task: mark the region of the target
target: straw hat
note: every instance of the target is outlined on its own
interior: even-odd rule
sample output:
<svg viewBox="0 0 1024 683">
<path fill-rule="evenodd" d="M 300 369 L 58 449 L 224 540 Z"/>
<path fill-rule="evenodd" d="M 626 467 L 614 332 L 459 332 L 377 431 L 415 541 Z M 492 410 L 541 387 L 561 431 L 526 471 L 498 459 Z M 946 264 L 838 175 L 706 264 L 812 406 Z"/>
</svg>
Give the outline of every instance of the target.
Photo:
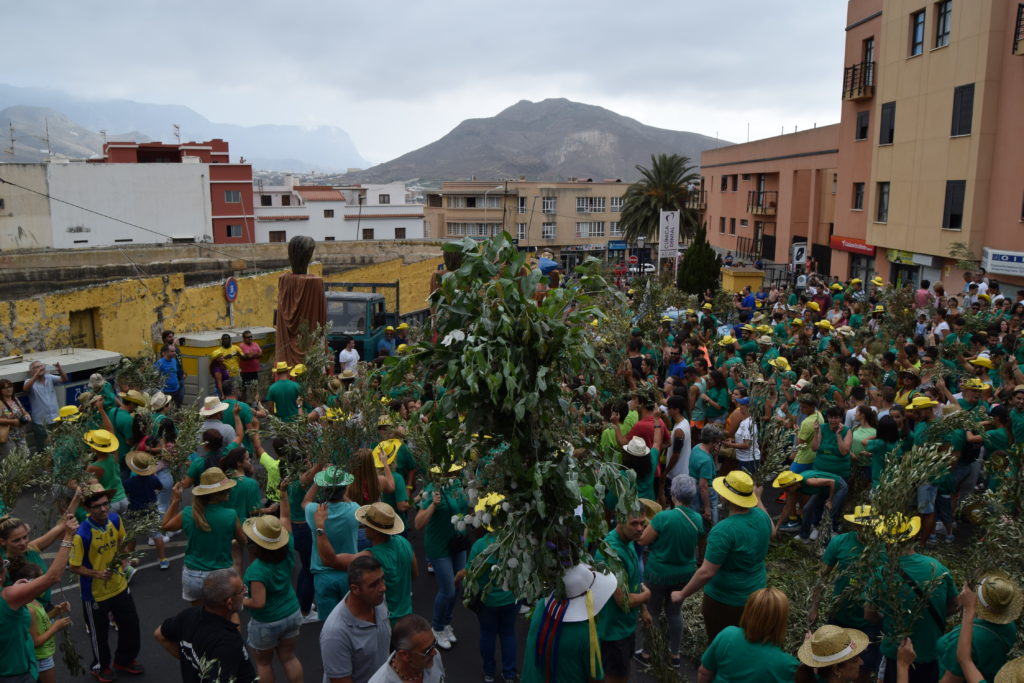
<svg viewBox="0 0 1024 683">
<path fill-rule="evenodd" d="M 204 398 L 203 406 L 198 413 L 202 416 L 211 416 L 227 410 L 231 407 L 228 403 L 224 402 L 217 396 L 208 396 Z"/>
<path fill-rule="evenodd" d="M 566 570 L 563 576 L 563 582 L 568 603 L 562 622 L 569 623 L 588 621 L 586 596 L 589 592 L 592 597 L 592 614 L 596 615 L 613 595 L 617 587 L 617 581 L 613 574 L 607 573 L 599 573 L 588 565 L 581 563 Z"/>
<path fill-rule="evenodd" d="M 771 346 L 773 344 L 773 340 L 771 336 L 767 335 L 762 335 L 757 339 L 757 343 L 761 345 Z"/>
<path fill-rule="evenodd" d="M 130 470 L 140 476 L 148 476 L 156 473 L 157 464 L 156 459 L 149 453 L 142 451 L 131 451 L 125 457 L 125 461 Z"/>
<path fill-rule="evenodd" d="M 94 450 L 101 452 L 112 452 L 118 450 L 120 444 L 116 436 L 104 429 L 88 430 L 83 436 L 83 440 Z"/>
<path fill-rule="evenodd" d="M 881 516 L 874 513 L 871 505 L 859 505 L 854 508 L 853 513 L 844 515 L 843 518 L 849 523 L 863 526 L 876 525 L 882 520 Z"/>
<path fill-rule="evenodd" d="M 853 278 L 850 282 L 851 286 L 852 285 L 862 284 L 862 280 L 859 278 Z"/>
<path fill-rule="evenodd" d="M 835 282 L 830 285 L 830 289 L 834 291 L 839 291 L 843 289 L 843 285 L 841 283 Z"/>
<path fill-rule="evenodd" d="M 797 657 L 804 664 L 813 668 L 822 668 L 831 666 L 855 658 L 868 647 L 870 640 L 866 634 L 856 629 L 850 629 L 832 625 L 826 625 L 821 627 L 808 638 L 798 650 Z"/>
<path fill-rule="evenodd" d="M 713 306 L 710 302 L 708 303 L 703 304 L 702 309 L 705 310 L 709 311 L 713 309 Z"/>
<path fill-rule="evenodd" d="M 480 496 L 474 508 L 474 512 L 479 513 L 490 513 L 493 517 L 500 509 L 500 504 L 505 500 L 505 496 L 501 494 L 492 492 Z M 492 524 L 485 524 L 484 526 L 487 531 L 493 531 Z"/>
<path fill-rule="evenodd" d="M 377 423 L 377 428 L 384 427 L 392 425 L 392 421 L 389 415 L 385 413 L 379 416 Z"/>
<path fill-rule="evenodd" d="M 768 364 L 775 368 L 779 370 L 785 371 L 789 371 L 791 367 L 788 361 L 785 357 L 779 356 L 769 361 L 768 360 Z"/>
<path fill-rule="evenodd" d="M 884 281 L 880 276 L 876 276 L 871 280 L 872 284 L 873 284 L 879 287 L 884 286 Z"/>
<path fill-rule="evenodd" d="M 648 455 L 650 452 L 650 448 L 646 446 L 645 440 L 639 436 L 634 436 L 623 448 L 626 454 L 635 457 L 642 457 Z"/>
<path fill-rule="evenodd" d="M 137 390 L 130 390 L 126 392 L 118 393 L 118 397 L 127 402 L 140 406 L 148 406 L 149 401 L 145 394 Z"/>
<path fill-rule="evenodd" d="M 814 323 L 814 326 L 824 329 L 830 330 L 834 329 L 832 324 L 827 320 L 823 320 Z"/>
<path fill-rule="evenodd" d="M 795 384 L 795 386 L 799 392 L 803 390 L 812 384 L 812 382 L 805 378 L 801 378 Z"/>
<path fill-rule="evenodd" d="M 62 422 L 72 422 L 76 420 L 81 416 L 81 412 L 77 406 L 71 405 L 61 406 L 59 410 L 58 416 L 53 419 L 53 422 L 57 423 Z"/>
<path fill-rule="evenodd" d="M 401 534 L 405 528 L 404 522 L 400 516 L 396 515 L 394 510 L 389 504 L 382 502 L 375 503 L 359 507 L 355 513 L 356 521 L 385 535 L 394 535 Z"/>
<path fill-rule="evenodd" d="M 395 328 L 393 326 L 389 325 L 385 327 L 385 331 L 387 332 L 388 331 L 394 332 L 395 330 Z"/>
<path fill-rule="evenodd" d="M 106 381 L 101 373 L 94 373 L 90 375 L 88 381 L 88 385 L 91 389 L 95 390 L 99 390 L 102 388 Z"/>
<path fill-rule="evenodd" d="M 385 462 L 389 465 L 395 461 L 398 451 L 402 444 L 401 440 L 397 439 L 387 439 L 377 444 L 372 451 L 376 468 L 383 468 Z"/>
<path fill-rule="evenodd" d="M 256 517 L 251 517 L 245 520 L 242 525 L 243 531 L 247 537 L 259 546 L 269 550 L 275 550 L 283 547 L 289 543 L 289 532 L 282 528 L 279 518 L 272 515 L 263 515 Z"/>
<path fill-rule="evenodd" d="M 718 345 L 724 347 L 732 346 L 736 343 L 736 339 L 730 335 L 727 335 L 718 341 Z"/>
<path fill-rule="evenodd" d="M 273 366 L 272 371 L 275 373 L 280 373 L 289 372 L 292 368 L 284 361 L 279 361 Z"/>
<path fill-rule="evenodd" d="M 989 384 L 982 382 L 980 379 L 976 378 L 969 378 L 961 384 L 961 389 L 972 390 L 985 391 L 991 388 Z"/>
<path fill-rule="evenodd" d="M 813 301 L 811 301 L 807 303 L 807 307 L 816 312 L 820 312 L 820 306 L 817 302 Z"/>
<path fill-rule="evenodd" d="M 149 406 L 151 411 L 160 411 L 172 401 L 172 397 L 159 391 L 150 398 Z"/>
<path fill-rule="evenodd" d="M 979 356 L 969 361 L 973 365 L 987 368 L 988 369 L 993 369 L 994 365 L 991 359 L 988 355 L 984 354 L 979 354 Z"/>
<path fill-rule="evenodd" d="M 756 331 L 755 327 L 749 324 L 745 324 L 741 326 L 741 330 L 745 332 L 754 332 Z"/>
<path fill-rule="evenodd" d="M 77 400 L 81 405 L 89 405 L 96 395 L 93 391 L 83 391 L 78 395 Z"/>
<path fill-rule="evenodd" d="M 931 399 L 926 396 L 917 396 L 906 406 L 906 410 L 915 410 L 931 408 L 938 406 L 938 402 Z"/>
<path fill-rule="evenodd" d="M 910 541 L 920 532 L 921 521 L 919 516 L 908 517 L 900 512 L 880 519 L 874 528 L 876 535 L 890 542 Z"/>
<path fill-rule="evenodd" d="M 199 496 L 210 495 L 227 490 L 237 485 L 237 480 L 227 478 L 222 469 L 217 467 L 212 467 L 205 470 L 200 477 L 199 484 L 193 486 L 192 491 L 193 496 Z"/>
<path fill-rule="evenodd" d="M 666 315 L 664 315 L 660 318 L 660 322 L 666 322 L 670 323 L 673 322 L 672 318 Z"/>
<path fill-rule="evenodd" d="M 408 348 L 407 344 L 399 344 L 396 349 L 396 353 L 401 355 L 407 352 Z"/>
<path fill-rule="evenodd" d="M 291 377 L 296 377 L 300 376 L 305 373 L 307 369 L 305 365 L 300 363 L 301 364 L 297 364 L 291 369 L 290 374 Z"/>
<path fill-rule="evenodd" d="M 795 326 L 803 326 L 804 324 L 803 320 L 799 318 L 794 318 L 796 319 L 793 319 L 791 324 Z"/>
<path fill-rule="evenodd" d="M 641 510 L 648 521 L 649 521 L 664 509 L 660 504 L 653 500 L 645 498 L 637 498 L 638 502 L 641 506 Z"/>
<path fill-rule="evenodd" d="M 1005 573 L 1000 571 L 992 571 L 983 576 L 978 583 L 976 590 L 978 597 L 977 611 L 979 616 L 987 621 L 998 624 L 1006 624 L 1017 620 L 1021 613 L 1024 600 L 1020 587 Z"/>
<path fill-rule="evenodd" d="M 627 294 L 629 295 L 633 295 L 635 292 L 635 290 L 631 288 L 627 290 Z"/>
<path fill-rule="evenodd" d="M 803 481 L 804 477 L 800 474 L 789 470 L 784 470 L 778 474 L 772 484 L 772 487 L 781 489 L 785 488 L 789 488 L 798 484 Z"/>
<path fill-rule="evenodd" d="M 876 313 L 884 313 L 885 309 L 884 305 L 879 304 L 874 307 L 873 312 Z"/>
<path fill-rule="evenodd" d="M 847 325 L 843 325 L 838 328 L 837 331 L 840 335 L 847 337 L 854 336 L 855 332 L 853 328 Z"/>
<path fill-rule="evenodd" d="M 1019 657 L 1006 663 L 999 671 L 996 675 L 993 683 L 1021 683 L 1024 679 L 1024 657 Z"/>
<path fill-rule="evenodd" d="M 100 484 L 96 482 L 92 482 L 84 487 L 82 500 L 86 503 L 92 499 L 104 495 L 109 498 L 113 496 L 116 491 L 113 489 L 106 489 Z"/>
<path fill-rule="evenodd" d="M 727 500 L 741 507 L 750 508 L 757 506 L 757 497 L 754 493 L 754 485 L 753 480 L 747 472 L 740 470 L 734 470 L 727 475 L 715 478 L 712 483 L 714 490 Z"/>
<path fill-rule="evenodd" d="M 346 369 L 341 372 L 340 377 L 343 380 L 349 379 L 353 379 L 357 376 L 354 371 L 350 369 Z"/>
<path fill-rule="evenodd" d="M 401 322 L 397 327 L 398 330 L 405 330 L 410 328 L 409 324 L 405 322 Z"/>
<path fill-rule="evenodd" d="M 456 462 L 452 462 L 444 473 L 445 474 L 452 474 L 459 471 L 465 467 L 465 463 Z M 435 465 L 430 468 L 430 472 L 434 474 L 443 474 L 440 465 Z"/>
<path fill-rule="evenodd" d="M 349 485 L 354 479 L 353 475 L 340 467 L 332 465 L 317 473 L 314 478 L 314 482 L 321 488 L 334 488 Z"/>
</svg>

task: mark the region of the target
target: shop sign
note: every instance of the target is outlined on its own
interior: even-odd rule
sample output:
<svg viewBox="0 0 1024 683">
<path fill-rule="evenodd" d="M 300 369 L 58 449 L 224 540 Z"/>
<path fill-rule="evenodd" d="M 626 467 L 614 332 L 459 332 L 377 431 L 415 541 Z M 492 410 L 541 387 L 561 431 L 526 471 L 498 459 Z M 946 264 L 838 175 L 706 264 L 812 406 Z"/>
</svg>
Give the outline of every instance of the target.
<svg viewBox="0 0 1024 683">
<path fill-rule="evenodd" d="M 834 235 L 830 238 L 830 248 L 845 251 L 861 255 L 873 257 L 875 254 L 875 247 L 866 243 L 865 241 L 857 238 Z"/>
<path fill-rule="evenodd" d="M 1014 252 L 983 247 L 981 265 L 988 273 L 993 274 L 1019 276 L 1024 276 L 1024 252 Z"/>
<path fill-rule="evenodd" d="M 913 252 L 891 249 L 887 249 L 887 258 L 889 262 L 894 264 L 915 265 L 913 261 Z"/>
<path fill-rule="evenodd" d="M 623 251 L 627 249 L 627 242 L 623 240 L 609 240 L 607 243 L 607 249 L 611 251 Z"/>
</svg>

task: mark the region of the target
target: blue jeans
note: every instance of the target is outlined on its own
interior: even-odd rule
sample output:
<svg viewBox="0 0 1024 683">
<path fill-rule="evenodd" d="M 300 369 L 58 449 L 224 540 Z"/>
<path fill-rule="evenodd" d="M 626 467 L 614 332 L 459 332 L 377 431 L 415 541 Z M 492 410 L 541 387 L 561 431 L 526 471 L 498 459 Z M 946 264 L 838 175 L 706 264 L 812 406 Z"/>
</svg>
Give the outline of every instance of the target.
<svg viewBox="0 0 1024 683">
<path fill-rule="evenodd" d="M 161 513 L 165 512 L 169 506 L 171 494 L 174 482 L 173 477 L 169 469 L 164 469 L 159 471 L 155 474 L 162 487 L 157 493 L 157 499 L 158 511 Z"/>
<path fill-rule="evenodd" d="M 709 485 L 708 496 L 709 504 L 711 508 L 712 524 L 716 524 L 719 520 L 719 497 L 717 492 Z M 703 511 L 703 503 L 698 492 L 689 506 L 700 515 Z"/>
<path fill-rule="evenodd" d="M 483 607 L 478 614 L 480 629 L 479 647 L 485 675 L 496 676 L 496 639 L 500 639 L 502 658 L 502 675 L 505 680 L 513 680 L 516 676 L 517 646 L 515 624 L 518 612 L 518 605 L 514 603 L 498 607 Z"/>
<path fill-rule="evenodd" d="M 313 577 L 310 570 L 310 555 L 312 551 L 312 534 L 307 524 L 303 523 L 297 523 L 293 521 L 292 531 L 294 539 L 295 549 L 301 561 L 298 574 L 296 591 L 302 613 L 307 615 L 312 605 L 315 591 Z M 326 619 L 326 612 L 321 618 Z M 281 503 L 287 505 L 287 500 Z"/>
<path fill-rule="evenodd" d="M 799 535 L 803 540 L 809 537 L 812 526 L 817 526 L 820 522 L 824 509 L 824 505 L 827 500 L 827 495 L 823 492 L 815 494 L 808 500 L 803 509 Z M 832 506 L 831 513 L 833 530 L 838 531 L 840 522 L 842 518 L 842 510 L 848 490 L 848 486 L 845 480 L 839 479 L 836 484 L 832 499 Z"/>
<path fill-rule="evenodd" d="M 434 630 L 440 631 L 451 624 L 453 612 L 458 596 L 454 580 L 455 574 L 466 566 L 466 552 L 461 552 L 454 556 L 446 556 L 435 558 L 428 558 L 434 567 L 434 575 L 438 585 L 438 591 L 435 597 L 432 618 L 432 626 Z"/>
</svg>

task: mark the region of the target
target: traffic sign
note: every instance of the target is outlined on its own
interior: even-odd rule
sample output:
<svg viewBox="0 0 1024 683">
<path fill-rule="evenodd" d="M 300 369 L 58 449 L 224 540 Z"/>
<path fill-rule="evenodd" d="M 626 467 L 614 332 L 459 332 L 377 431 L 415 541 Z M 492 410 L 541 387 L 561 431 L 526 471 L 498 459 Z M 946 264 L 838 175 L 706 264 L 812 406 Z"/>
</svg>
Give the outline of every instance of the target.
<svg viewBox="0 0 1024 683">
<path fill-rule="evenodd" d="M 224 284 L 224 292 L 226 300 L 230 303 L 232 303 L 236 301 L 238 294 L 238 285 L 237 280 L 233 277 L 228 277 Z"/>
<path fill-rule="evenodd" d="M 630 255 L 628 261 L 629 259 L 629 264 L 634 265 L 636 265 L 639 261 L 638 256 L 634 255 Z"/>
</svg>

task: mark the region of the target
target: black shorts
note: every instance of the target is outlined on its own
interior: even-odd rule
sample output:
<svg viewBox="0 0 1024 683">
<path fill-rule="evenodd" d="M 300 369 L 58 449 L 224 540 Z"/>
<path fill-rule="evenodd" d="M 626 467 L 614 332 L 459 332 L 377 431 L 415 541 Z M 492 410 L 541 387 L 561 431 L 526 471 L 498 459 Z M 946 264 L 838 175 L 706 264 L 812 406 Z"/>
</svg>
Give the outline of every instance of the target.
<svg viewBox="0 0 1024 683">
<path fill-rule="evenodd" d="M 617 677 L 629 677 L 630 663 L 635 649 L 635 632 L 624 639 L 611 641 L 601 640 L 600 647 L 602 662 L 605 674 Z"/>
<path fill-rule="evenodd" d="M 259 372 L 241 372 L 241 379 L 244 384 L 247 384 L 251 382 L 259 382 Z"/>
</svg>

